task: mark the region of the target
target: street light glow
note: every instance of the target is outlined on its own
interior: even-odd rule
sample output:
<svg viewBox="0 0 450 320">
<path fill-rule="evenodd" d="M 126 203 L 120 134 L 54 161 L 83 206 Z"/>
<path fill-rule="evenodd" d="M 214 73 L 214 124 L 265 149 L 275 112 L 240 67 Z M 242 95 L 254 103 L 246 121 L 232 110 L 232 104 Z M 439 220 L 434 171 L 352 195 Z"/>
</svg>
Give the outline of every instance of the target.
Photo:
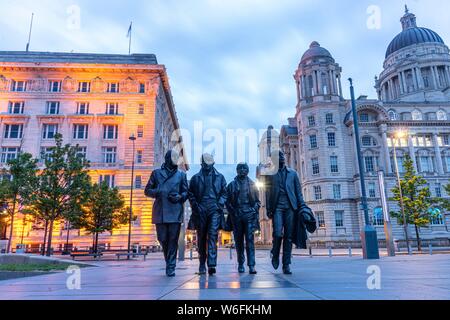
<svg viewBox="0 0 450 320">
<path fill-rule="evenodd" d="M 397 139 L 402 139 L 406 137 L 407 137 L 408 133 L 408 132 L 404 130 L 400 130 L 396 132 L 395 135 Z"/>
<path fill-rule="evenodd" d="M 262 189 L 264 188 L 264 183 L 258 180 L 255 182 L 256 187 L 261 190 Z"/>
</svg>

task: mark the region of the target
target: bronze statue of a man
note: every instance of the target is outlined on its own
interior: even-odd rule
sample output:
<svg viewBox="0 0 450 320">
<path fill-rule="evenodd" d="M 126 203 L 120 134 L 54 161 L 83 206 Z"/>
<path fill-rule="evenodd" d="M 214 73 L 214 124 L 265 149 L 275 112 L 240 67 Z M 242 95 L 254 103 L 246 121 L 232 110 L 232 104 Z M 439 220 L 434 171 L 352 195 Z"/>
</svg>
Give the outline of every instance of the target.
<svg viewBox="0 0 450 320">
<path fill-rule="evenodd" d="M 297 172 L 286 167 L 286 162 L 284 152 L 276 151 L 277 154 L 272 154 L 272 159 L 278 159 L 278 171 L 272 175 L 266 176 L 265 180 L 266 190 L 266 198 L 267 214 L 269 218 L 273 220 L 273 247 L 271 252 L 272 258 L 272 264 L 275 270 L 278 269 L 280 262 L 279 258 L 280 254 L 281 246 L 283 246 L 283 255 L 282 259 L 283 269 L 283 273 L 288 275 L 292 274 L 290 267 L 293 243 L 302 248 L 306 248 L 307 230 L 315 230 L 316 222 L 311 210 L 306 205 L 302 194 L 300 182 Z"/>
<path fill-rule="evenodd" d="M 165 162 L 160 169 L 153 171 L 145 190 L 145 195 L 154 199 L 152 215 L 152 221 L 156 226 L 158 240 L 162 246 L 166 263 L 166 274 L 169 278 L 175 276 L 176 261 L 178 248 L 178 241 L 182 224 L 184 220 L 184 204 L 188 197 L 188 186 L 186 174 L 178 169 L 179 154 L 175 151 L 171 150 L 165 156 Z"/>
<path fill-rule="evenodd" d="M 237 177 L 227 186 L 227 208 L 229 215 L 228 217 L 231 221 L 232 229 L 234 237 L 238 260 L 238 273 L 244 273 L 245 269 L 244 238 L 245 240 L 245 248 L 247 256 L 247 262 L 250 274 L 257 274 L 255 267 L 256 263 L 255 258 L 254 232 L 259 230 L 259 216 L 260 202 L 257 188 L 254 182 L 248 177 L 249 171 L 249 167 L 246 163 L 242 163 L 237 166 Z"/>
<path fill-rule="evenodd" d="M 208 274 L 213 276 L 216 272 L 217 262 L 217 246 L 219 229 L 224 228 L 224 214 L 223 210 L 226 202 L 226 181 L 223 175 L 218 172 L 214 167 L 214 158 L 208 154 L 204 154 L 201 159 L 202 163 L 200 172 L 193 176 L 189 185 L 189 198 L 192 210 L 192 214 L 189 228 L 197 230 L 197 239 L 200 264 L 199 269 L 199 274 L 206 274 L 206 262 L 208 266 Z"/>
</svg>

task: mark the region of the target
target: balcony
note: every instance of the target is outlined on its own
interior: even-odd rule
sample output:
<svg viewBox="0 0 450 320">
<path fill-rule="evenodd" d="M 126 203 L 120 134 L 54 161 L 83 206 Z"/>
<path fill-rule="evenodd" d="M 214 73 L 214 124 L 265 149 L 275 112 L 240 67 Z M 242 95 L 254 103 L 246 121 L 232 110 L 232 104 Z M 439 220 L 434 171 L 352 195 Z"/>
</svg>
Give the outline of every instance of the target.
<svg viewBox="0 0 450 320">
<path fill-rule="evenodd" d="M 90 165 L 90 169 L 97 170 L 104 170 L 119 169 L 123 168 L 125 164 L 124 161 L 119 161 L 114 163 L 96 162 L 91 162 Z"/>
</svg>

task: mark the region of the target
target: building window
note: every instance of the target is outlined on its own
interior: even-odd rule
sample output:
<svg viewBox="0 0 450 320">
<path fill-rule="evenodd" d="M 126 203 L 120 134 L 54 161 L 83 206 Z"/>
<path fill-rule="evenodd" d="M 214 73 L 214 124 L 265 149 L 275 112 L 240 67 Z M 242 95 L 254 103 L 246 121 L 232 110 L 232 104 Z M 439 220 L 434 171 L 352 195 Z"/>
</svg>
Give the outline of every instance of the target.
<svg viewBox="0 0 450 320">
<path fill-rule="evenodd" d="M 54 139 L 56 134 L 58 133 L 58 124 L 44 124 L 43 127 L 43 139 Z"/>
<path fill-rule="evenodd" d="M 2 148 L 1 159 L 1 163 L 8 163 L 8 161 L 12 160 L 17 159 L 20 151 L 20 148 L 16 147 L 4 147 Z"/>
<path fill-rule="evenodd" d="M 327 115 L 326 113 L 326 123 L 327 125 L 331 125 L 334 124 L 334 117 L 332 113 L 328 113 Z"/>
<path fill-rule="evenodd" d="M 314 192 L 315 200 L 317 201 L 322 200 L 322 190 L 320 186 L 314 186 Z"/>
<path fill-rule="evenodd" d="M 374 173 L 375 171 L 375 164 L 374 157 L 372 156 L 366 156 L 368 157 L 364 157 L 365 171 L 367 173 Z"/>
<path fill-rule="evenodd" d="M 440 109 L 437 113 L 437 120 L 442 121 L 446 121 L 447 119 L 447 115 L 445 111 L 441 110 Z"/>
<path fill-rule="evenodd" d="M 331 173 L 339 173 L 338 157 L 336 156 L 330 156 L 330 167 Z"/>
<path fill-rule="evenodd" d="M 442 198 L 442 188 L 441 184 L 437 183 L 435 187 L 435 193 L 437 198 Z"/>
<path fill-rule="evenodd" d="M 446 134 L 448 135 L 440 135 L 438 138 L 439 147 L 440 146 L 450 146 L 450 135 Z"/>
<path fill-rule="evenodd" d="M 103 162 L 107 164 L 115 164 L 116 162 L 117 148 L 115 147 L 103 147 L 102 150 L 103 158 Z"/>
<path fill-rule="evenodd" d="M 372 182 L 369 182 L 368 185 L 369 197 L 372 198 L 376 198 L 376 184 Z"/>
<path fill-rule="evenodd" d="M 312 149 L 316 149 L 318 147 L 317 140 L 317 136 L 315 135 L 311 135 L 310 138 L 310 148 Z"/>
<path fill-rule="evenodd" d="M 139 104 L 138 110 L 138 114 L 143 115 L 145 112 L 145 108 L 144 104 Z"/>
<path fill-rule="evenodd" d="M 89 126 L 86 124 L 78 124 L 74 125 L 73 135 L 73 139 L 80 140 L 84 140 L 88 139 L 88 130 Z"/>
<path fill-rule="evenodd" d="M 79 158 L 83 159 L 87 159 L 87 147 L 77 147 L 76 156 Z"/>
<path fill-rule="evenodd" d="M 340 200 L 342 199 L 341 190 L 341 185 L 339 184 L 334 184 L 333 187 L 333 196 L 335 200 Z"/>
<path fill-rule="evenodd" d="M 315 116 L 309 116 L 308 119 L 308 126 L 312 127 L 316 126 Z"/>
<path fill-rule="evenodd" d="M 389 114 L 389 117 L 391 121 L 396 121 L 398 120 L 398 116 L 397 114 L 394 110 L 390 110 L 388 114 Z"/>
<path fill-rule="evenodd" d="M 429 156 L 420 156 L 419 159 L 421 172 L 428 173 L 430 173 L 434 171 L 431 159 Z"/>
<path fill-rule="evenodd" d="M 25 92 L 27 89 L 27 82 L 25 81 L 18 81 L 12 80 L 11 85 L 11 91 L 16 92 Z"/>
<path fill-rule="evenodd" d="M 79 82 L 78 91 L 78 92 L 83 93 L 91 92 L 90 91 L 90 82 L 88 82 L 82 81 L 84 82 Z"/>
<path fill-rule="evenodd" d="M 23 135 L 23 124 L 7 124 L 5 125 L 4 138 L 7 139 L 21 139 Z"/>
<path fill-rule="evenodd" d="M 344 211 L 335 211 L 335 223 L 336 227 L 344 227 Z"/>
<path fill-rule="evenodd" d="M 423 117 L 421 112 L 417 110 L 416 110 L 412 112 L 412 120 L 416 121 L 420 121 L 423 120 Z"/>
<path fill-rule="evenodd" d="M 316 216 L 319 228 L 326 228 L 326 226 L 324 212 L 316 212 Z"/>
<path fill-rule="evenodd" d="M 23 114 L 24 112 L 24 102 L 9 102 L 8 109 L 8 113 L 11 114 Z"/>
<path fill-rule="evenodd" d="M 116 125 L 104 125 L 104 134 L 103 138 L 106 140 L 117 140 L 118 138 L 118 126 Z"/>
<path fill-rule="evenodd" d="M 49 81 L 49 92 L 61 92 L 62 82 L 60 81 Z"/>
<path fill-rule="evenodd" d="M 373 210 L 373 221 L 372 221 L 374 226 L 384 226 L 384 216 L 383 209 L 380 207 L 378 207 Z"/>
<path fill-rule="evenodd" d="M 46 114 L 51 115 L 55 115 L 59 114 L 60 108 L 60 102 L 56 102 L 52 101 L 54 102 L 47 102 L 47 105 Z"/>
<path fill-rule="evenodd" d="M 403 173 L 405 172 L 404 167 L 404 157 L 397 157 L 397 161 L 399 173 Z M 395 160 L 394 157 L 391 157 L 391 162 L 392 168 L 391 168 L 393 172 L 396 172 L 395 164 Z"/>
<path fill-rule="evenodd" d="M 328 142 L 328 146 L 331 147 L 335 147 L 336 145 L 336 134 L 333 132 L 329 132 L 327 135 Z"/>
<path fill-rule="evenodd" d="M 118 115 L 119 113 L 119 104 L 117 103 L 107 103 L 106 108 L 106 112 L 104 112 L 108 115 Z"/>
<path fill-rule="evenodd" d="M 108 83 L 108 85 L 107 92 L 110 93 L 118 93 L 119 91 L 119 83 L 115 82 L 111 83 Z"/>
<path fill-rule="evenodd" d="M 143 162 L 143 152 L 142 150 L 138 150 L 136 156 L 136 163 L 138 164 L 142 164 Z"/>
<path fill-rule="evenodd" d="M 368 147 L 377 146 L 377 143 L 375 139 L 370 136 L 365 136 L 363 137 L 362 138 L 362 146 L 364 147 Z"/>
<path fill-rule="evenodd" d="M 141 189 L 142 187 L 142 176 L 137 175 L 135 178 L 135 188 L 137 189 Z"/>
<path fill-rule="evenodd" d="M 100 184 L 105 183 L 107 184 L 109 188 L 114 188 L 115 186 L 115 175 L 100 175 L 99 180 L 99 182 Z"/>
<path fill-rule="evenodd" d="M 312 169 L 313 175 L 319 175 L 320 173 L 320 167 L 318 158 L 313 158 L 312 161 Z"/>
<path fill-rule="evenodd" d="M 139 88 L 139 93 L 145 93 L 146 89 L 146 87 L 145 83 L 140 83 Z"/>
<path fill-rule="evenodd" d="M 360 122 L 363 123 L 368 123 L 369 121 L 369 114 L 367 113 L 361 113 L 360 116 Z"/>
<path fill-rule="evenodd" d="M 144 127 L 143 125 L 139 125 L 137 129 L 137 137 L 139 138 L 143 138 L 144 136 Z"/>
<path fill-rule="evenodd" d="M 77 104 L 77 114 L 80 115 L 88 115 L 89 113 L 89 103 L 85 102 L 81 102 Z"/>
<path fill-rule="evenodd" d="M 41 160 L 48 161 L 52 161 L 52 157 L 55 147 L 44 147 L 42 148 L 41 149 Z"/>
</svg>

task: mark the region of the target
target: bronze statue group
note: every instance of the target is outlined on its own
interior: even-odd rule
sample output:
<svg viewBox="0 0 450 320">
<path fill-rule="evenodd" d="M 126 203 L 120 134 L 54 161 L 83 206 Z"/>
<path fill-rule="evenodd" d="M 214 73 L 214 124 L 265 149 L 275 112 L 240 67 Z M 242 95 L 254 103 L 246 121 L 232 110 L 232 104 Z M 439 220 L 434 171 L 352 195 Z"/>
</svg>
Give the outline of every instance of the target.
<svg viewBox="0 0 450 320">
<path fill-rule="evenodd" d="M 249 165 L 242 163 L 237 165 L 237 175 L 233 181 L 227 185 L 225 178 L 214 166 L 214 158 L 208 154 L 202 155 L 200 172 L 193 176 L 188 186 L 186 174 L 178 169 L 179 154 L 172 150 L 165 155 L 165 162 L 161 168 L 153 172 L 145 190 L 146 196 L 153 198 L 153 222 L 156 226 L 157 236 L 163 250 L 166 263 L 166 276 L 175 277 L 178 243 L 181 227 L 184 220 L 184 203 L 189 200 L 192 212 L 187 229 L 196 231 L 199 262 L 199 274 L 212 276 L 216 273 L 219 230 L 232 231 L 238 258 L 238 273 L 245 273 L 246 252 L 249 274 L 256 274 L 255 244 L 254 233 L 259 230 L 259 211 L 261 204 L 257 187 L 249 177 Z M 284 153 L 276 151 L 277 170 L 264 178 L 267 215 L 273 222 L 273 247 L 271 251 L 272 265 L 276 271 L 280 265 L 280 255 L 282 247 L 282 269 L 284 274 L 292 274 L 290 266 L 293 246 L 306 249 L 307 231 L 313 233 L 316 229 L 316 221 L 312 212 L 303 199 L 298 173 L 286 166 Z M 226 220 L 224 215 L 225 207 L 229 213 Z"/>
</svg>

